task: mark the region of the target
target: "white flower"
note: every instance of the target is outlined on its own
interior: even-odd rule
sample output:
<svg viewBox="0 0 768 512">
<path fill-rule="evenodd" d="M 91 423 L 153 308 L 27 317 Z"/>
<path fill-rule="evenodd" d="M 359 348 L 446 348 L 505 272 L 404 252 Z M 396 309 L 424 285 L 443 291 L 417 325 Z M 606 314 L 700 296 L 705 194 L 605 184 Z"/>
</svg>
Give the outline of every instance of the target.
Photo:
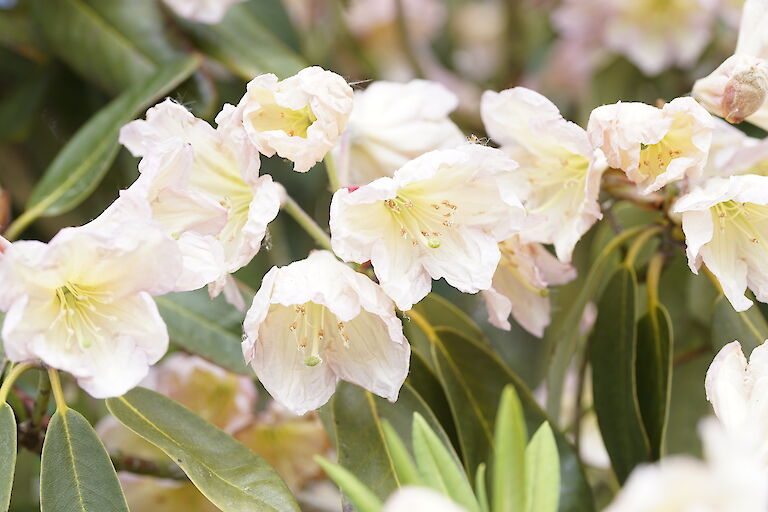
<svg viewBox="0 0 768 512">
<path fill-rule="evenodd" d="M 593 150 L 583 129 L 563 119 L 555 105 L 542 95 L 521 86 L 500 92 L 486 91 L 483 95 L 481 109 L 482 118 L 489 135 L 520 164 L 517 174 L 520 189 L 528 188 L 530 192 L 525 203 L 527 211 L 537 217 L 538 221 L 521 232 L 522 242 L 554 243 L 558 258 L 564 262 L 570 262 L 574 247 L 583 234 L 602 216 L 597 199 L 605 164 L 602 152 Z"/>
<path fill-rule="evenodd" d="M 267 225 L 279 212 L 281 188 L 272 182 L 270 175 L 259 176 L 259 154 L 247 143 L 244 131 L 232 128 L 214 129 L 204 121 L 196 118 L 183 107 L 169 99 L 148 110 L 146 120 L 133 121 L 121 129 L 120 140 L 134 155 L 143 157 L 139 167 L 142 176 L 122 195 L 143 199 L 150 204 L 153 218 L 161 224 L 166 233 L 177 239 L 184 256 L 184 271 L 177 290 L 194 289 L 211 282 L 211 294 L 216 295 L 224 289 L 228 275 L 249 263 L 259 250 Z"/>
<path fill-rule="evenodd" d="M 387 500 L 383 508 L 383 512 L 466 512 L 465 508 L 457 504 L 447 497 L 430 488 L 417 486 L 405 486 L 394 492 Z"/>
<path fill-rule="evenodd" d="M 682 97 L 664 105 L 661 109 L 641 103 L 618 103 L 599 107 L 591 112 L 587 132 L 593 146 L 602 150 L 610 166 L 624 171 L 630 180 L 638 185 L 644 195 L 656 191 L 668 183 L 688 177 L 696 178 L 702 174 L 711 142 L 714 126 L 711 116 L 692 98 Z"/>
<path fill-rule="evenodd" d="M 385 177 L 352 191 L 342 189 L 336 192 L 331 203 L 330 226 L 334 251 L 344 260 L 362 263 L 370 260 L 383 289 L 395 302 L 400 310 L 407 310 L 429 293 L 432 279 L 445 278 L 450 285 L 468 294 L 490 288 L 492 277 L 500 257 L 497 243 L 515 234 L 522 226 L 524 211 L 511 182 L 513 171 L 517 164 L 499 150 L 475 144 L 467 144 L 458 148 L 432 151 L 411 161 L 394 173 L 393 178 Z"/>
<path fill-rule="evenodd" d="M 2 254 L 11 244 L 8 240 L 1 236 L 0 237 L 0 254 Z"/>
<path fill-rule="evenodd" d="M 697 273 L 702 261 L 719 280 L 725 295 L 737 311 L 744 311 L 752 305 L 752 301 L 743 296 L 747 286 L 753 291 L 760 302 L 768 302 L 768 176 L 745 175 L 726 178 L 714 178 L 679 199 L 673 207 L 673 212 L 682 214 L 682 225 L 686 238 L 688 262 L 692 272 Z"/>
<path fill-rule="evenodd" d="M 665 457 L 660 462 L 650 465 L 642 465 L 636 468 L 614 500 L 603 512 L 764 512 L 768 507 L 768 481 L 762 465 L 749 445 L 737 436 L 729 435 L 713 417 L 702 422 L 700 428 L 705 448 L 706 462 L 691 457 L 679 455 Z"/>
<path fill-rule="evenodd" d="M 746 120 L 764 129 L 768 129 L 768 59 L 768 39 L 765 28 L 768 23 L 768 4 L 763 0 L 748 0 L 744 3 L 738 40 L 734 55 L 727 59 L 707 77 L 697 80 L 693 88 L 693 95 L 711 112 L 731 122 L 737 123 Z"/>
<path fill-rule="evenodd" d="M 246 93 L 235 108 L 227 104 L 216 120 L 220 126 L 244 127 L 249 139 L 258 151 L 268 157 L 277 154 L 294 162 L 294 171 L 305 172 L 325 157 L 326 153 L 332 149 L 345 129 L 353 104 L 353 91 L 342 77 L 332 72 L 313 66 L 302 70 L 293 76 L 281 81 L 273 73 L 258 76 L 248 83 Z"/>
<path fill-rule="evenodd" d="M 337 260 L 329 251 L 317 251 L 307 258 L 284 267 L 274 267 L 266 274 L 247 314 L 244 325 L 246 338 L 243 344 L 243 353 L 264 386 L 276 400 L 298 415 L 319 407 L 328 401 L 340 379 L 352 382 L 392 401 L 396 399 L 409 367 L 410 347 L 402 332 L 402 324 L 396 316 L 392 303 L 378 286 L 364 275 L 356 272 Z"/>
<path fill-rule="evenodd" d="M 710 178 L 747 174 L 768 175 L 768 139 L 760 139 L 747 136 L 744 132 L 730 124 L 718 118 L 712 118 L 715 123 L 712 141 L 703 174 L 699 179 L 688 181 L 694 185 L 700 185 Z"/>
<path fill-rule="evenodd" d="M 351 30 L 358 36 L 365 36 L 379 32 L 390 30 L 399 30 L 396 28 L 398 13 L 398 0 L 352 0 L 345 16 Z M 402 2 L 409 35 L 419 43 L 424 43 L 429 41 L 444 22 L 447 8 L 438 0 L 408 0 Z"/>
<path fill-rule="evenodd" d="M 179 17 L 206 24 L 215 24 L 221 21 L 224 17 L 231 5 L 245 1 L 246 0 L 163 0 Z"/>
<path fill-rule="evenodd" d="M 431 150 L 458 146 L 465 141 L 462 131 L 449 119 L 449 114 L 456 108 L 458 101 L 455 95 L 438 83 L 424 80 L 414 80 L 406 83 L 380 81 L 372 83 L 366 90 L 355 92 L 354 105 L 347 129 L 334 151 L 334 160 L 342 185 L 363 185 L 383 176 L 390 176 L 410 160 Z"/>
<path fill-rule="evenodd" d="M 768 444 L 766 440 L 766 432 L 768 428 L 768 404 L 765 400 L 768 389 L 768 345 L 764 343 L 753 350 L 748 363 L 737 340 L 722 347 L 712 362 L 707 372 L 705 383 L 707 398 L 711 403 L 718 418 L 724 426 L 731 434 L 745 438 L 761 456 L 763 461 L 768 463 Z"/>
<path fill-rule="evenodd" d="M 6 354 L 11 361 L 42 360 L 46 365 L 72 373 L 82 388 L 96 398 L 119 396 L 138 384 L 151 366 L 165 354 L 168 344 L 168 333 L 151 296 L 171 292 L 177 280 L 181 257 L 174 243 L 150 222 L 138 217 L 133 222 L 120 224 L 104 221 L 82 227 L 62 229 L 48 244 L 34 241 L 15 242 L 5 252 L 0 262 L 0 278 L 4 288 L 0 296 L 0 309 L 7 311 L 2 332 Z"/>
<path fill-rule="evenodd" d="M 542 337 L 544 330 L 550 321 L 550 304 L 547 287 L 551 285 L 565 284 L 576 277 L 576 270 L 571 266 L 560 262 L 540 244 L 536 243 L 525 244 L 521 243 L 518 236 L 513 236 L 499 244 L 501 259 L 493 277 L 492 288 L 482 292 L 489 314 L 489 322 L 500 329 L 510 330 L 511 326 L 508 320 L 510 313 L 522 327 L 535 336 Z"/>
</svg>

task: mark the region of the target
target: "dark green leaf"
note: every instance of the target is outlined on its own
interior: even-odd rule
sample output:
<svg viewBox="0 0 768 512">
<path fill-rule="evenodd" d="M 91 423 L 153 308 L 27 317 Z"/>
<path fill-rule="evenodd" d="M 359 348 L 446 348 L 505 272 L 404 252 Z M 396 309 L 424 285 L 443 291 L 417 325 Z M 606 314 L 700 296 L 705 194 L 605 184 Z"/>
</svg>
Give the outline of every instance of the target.
<svg viewBox="0 0 768 512">
<path fill-rule="evenodd" d="M 107 399 L 107 406 L 111 413 L 128 428 L 162 450 L 181 467 L 198 489 L 215 505 L 225 512 L 276 511 L 298 512 L 298 506 L 286 485 L 273 469 L 260 457 L 225 433 L 177 403 L 158 393 L 142 388 L 136 388 L 122 397 Z"/>
<path fill-rule="evenodd" d="M 672 355 L 672 324 L 665 307 L 658 303 L 638 322 L 636 372 L 638 401 L 641 415 L 649 441 L 653 460 L 657 460 L 662 456 L 671 389 Z"/>
<path fill-rule="evenodd" d="M 641 418 L 636 389 L 636 346 L 635 315 L 637 286 L 634 270 L 622 266 L 611 279 L 598 305 L 598 315 L 591 340 L 590 355 L 595 409 L 601 433 L 618 479 L 623 483 L 637 463 L 650 460 L 650 446 Z"/>
<path fill-rule="evenodd" d="M 507 385 L 503 391 L 495 422 L 494 438 L 495 446 L 493 457 L 492 486 L 492 512 L 514 512 L 523 510 L 526 502 L 526 460 L 525 455 L 528 436 L 521 404 L 513 386 Z"/>
<path fill-rule="evenodd" d="M 424 299 L 414 306 L 415 310 L 426 318 L 434 328 L 448 328 L 453 329 L 472 339 L 485 341 L 483 333 L 479 326 L 463 311 L 455 305 L 443 297 L 435 293 L 430 293 Z"/>
<path fill-rule="evenodd" d="M 726 344 L 735 340 L 739 341 L 745 354 L 749 354 L 755 348 L 763 343 L 768 336 L 768 324 L 757 306 L 753 306 L 744 312 L 736 312 L 728 300 L 722 295 L 716 299 L 712 319 L 712 344 L 716 352 Z"/>
<path fill-rule="evenodd" d="M 292 22 L 290 15 L 287 11 L 285 2 L 281 0 L 258 0 L 248 2 L 244 5 L 255 15 L 255 17 L 263 22 L 268 21 L 268 23 L 263 23 L 265 27 L 271 31 L 273 35 L 280 39 L 293 50 L 297 52 L 301 51 L 301 44 L 300 38 Z"/>
<path fill-rule="evenodd" d="M 187 57 L 169 64 L 146 81 L 132 87 L 119 96 L 100 111 L 83 126 L 55 158 L 33 191 L 24 214 L 27 224 L 39 216 L 52 216 L 66 212 L 75 207 L 91 193 L 105 175 L 118 150 L 118 132 L 123 125 L 134 118 L 148 106 L 171 90 L 190 75 L 198 66 L 198 59 Z"/>
<path fill-rule="evenodd" d="M 0 511 L 7 512 L 10 504 L 11 494 L 15 469 L 17 450 L 17 427 L 15 417 L 12 409 L 6 402 L 0 405 Z"/>
<path fill-rule="evenodd" d="M 168 327 L 172 342 L 190 352 L 201 356 L 231 371 L 245 375 L 252 375 L 252 371 L 245 363 L 241 349 L 243 314 L 229 304 L 222 296 L 212 300 L 205 289 L 191 292 L 169 294 L 155 299 L 159 307 L 162 316 Z"/>
<path fill-rule="evenodd" d="M 83 416 L 71 409 L 55 412 L 49 424 L 42 451 L 40 488 L 41 512 L 128 512 L 128 508 L 114 468 L 104 447 L 91 426 Z"/>
<path fill-rule="evenodd" d="M 435 345 L 434 350 L 440 378 L 449 401 L 460 438 L 465 468 L 471 473 L 483 462 L 488 460 L 493 446 L 493 425 L 503 388 L 508 384 L 514 385 L 521 402 L 526 418 L 527 431 L 532 431 L 548 419 L 520 379 L 513 373 L 485 346 L 467 338 L 455 331 L 438 329 L 439 345 Z M 560 512 L 586 512 L 594 510 L 592 495 L 580 463 L 568 441 L 559 432 L 555 434 L 558 445 L 561 467 Z"/>
</svg>

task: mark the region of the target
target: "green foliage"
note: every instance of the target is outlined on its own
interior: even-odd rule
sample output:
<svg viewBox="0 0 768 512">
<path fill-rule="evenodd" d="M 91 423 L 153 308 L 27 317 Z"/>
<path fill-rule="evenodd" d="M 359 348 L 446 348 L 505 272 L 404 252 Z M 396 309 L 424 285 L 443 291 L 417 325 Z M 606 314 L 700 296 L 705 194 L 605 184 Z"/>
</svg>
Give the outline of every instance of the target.
<svg viewBox="0 0 768 512">
<path fill-rule="evenodd" d="M 12 409 L 6 402 L 0 405 L 0 511 L 6 512 L 9 508 L 15 470 L 17 451 L 17 428 L 15 416 Z"/>
<path fill-rule="evenodd" d="M 526 455 L 527 431 L 520 401 L 512 386 L 508 386 L 503 391 L 495 425 L 495 447 L 493 461 L 493 491 L 492 496 L 493 512 L 512 512 L 525 509 L 527 491 L 526 478 Z"/>
<path fill-rule="evenodd" d="M 182 406 L 158 393 L 142 388 L 136 388 L 122 397 L 106 400 L 109 411 L 128 428 L 162 450 L 182 469 L 201 492 L 214 504 L 224 512 L 244 512 L 258 510 L 281 512 L 295 512 L 300 509 L 283 481 L 263 459 L 225 433 Z"/>
<path fill-rule="evenodd" d="M 128 508 L 114 468 L 104 447 L 91 426 L 84 417 L 75 411 L 67 408 L 56 412 L 51 419 L 43 446 L 41 466 L 40 485 L 41 512 L 128 512 Z"/>
<path fill-rule="evenodd" d="M 558 510 L 558 496 L 560 485 L 560 472 L 556 441 L 549 423 L 543 423 L 533 436 L 525 450 L 526 505 L 524 509 L 528 512 L 554 512 Z"/>
<path fill-rule="evenodd" d="M 711 341 L 714 349 L 719 350 L 722 346 L 735 340 L 740 341 L 744 354 L 749 354 L 755 348 L 763 343 L 768 336 L 768 325 L 759 307 L 754 306 L 743 312 L 736 312 L 724 295 L 720 295 L 715 302 L 712 316 Z"/>
</svg>

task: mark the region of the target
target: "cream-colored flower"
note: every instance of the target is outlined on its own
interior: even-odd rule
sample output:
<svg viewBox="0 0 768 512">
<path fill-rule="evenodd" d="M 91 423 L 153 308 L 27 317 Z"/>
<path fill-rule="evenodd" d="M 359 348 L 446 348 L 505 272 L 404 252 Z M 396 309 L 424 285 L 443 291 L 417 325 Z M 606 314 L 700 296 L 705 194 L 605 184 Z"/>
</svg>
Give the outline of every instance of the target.
<svg viewBox="0 0 768 512">
<path fill-rule="evenodd" d="M 346 126 L 353 104 L 353 90 L 342 77 L 313 65 L 286 79 L 280 81 L 273 73 L 258 76 L 248 83 L 247 91 L 236 107 L 227 104 L 215 120 L 222 127 L 244 128 L 250 141 L 258 151 L 268 157 L 277 154 L 292 161 L 296 172 L 306 172 L 324 157 L 337 143 Z"/>
<path fill-rule="evenodd" d="M 151 296 L 170 292 L 177 282 L 181 257 L 175 244 L 153 223 L 140 217 L 129 223 L 100 222 L 76 228 L 64 228 L 47 244 L 34 241 L 15 242 L 7 248 L 0 262 L 0 282 L 4 283 L 0 297 L 0 309 L 6 312 L 2 333 L 6 354 L 11 361 L 41 360 L 47 365 L 71 373 L 83 389 L 96 398 L 119 396 L 138 384 L 151 366 L 164 355 L 168 346 L 168 332 Z"/>
<path fill-rule="evenodd" d="M 396 30 L 398 11 L 398 0 L 352 0 L 346 12 L 346 18 L 353 33 L 359 37 L 371 36 L 381 31 Z M 419 42 L 425 42 L 431 39 L 445 20 L 446 8 L 439 0 L 410 0 L 403 2 L 404 14 L 410 36 L 414 38 Z"/>
<path fill-rule="evenodd" d="M 284 267 L 274 267 L 266 274 L 247 314 L 244 325 L 246 338 L 243 344 L 243 353 L 264 386 L 276 400 L 296 414 L 301 414 L 319 407 L 328 401 L 340 379 L 352 382 L 392 401 L 396 399 L 409 367 L 410 347 L 402 332 L 402 324 L 395 314 L 393 304 L 379 287 L 364 275 L 356 272 L 337 260 L 329 251 L 317 251 L 307 258 Z"/>
<path fill-rule="evenodd" d="M 388 498 L 383 508 L 383 512 L 466 512 L 465 508 L 457 504 L 447 497 L 431 488 L 416 486 L 406 486 L 399 489 Z"/>
<path fill-rule="evenodd" d="M 182 106 L 167 100 L 148 110 L 146 120 L 133 121 L 121 129 L 120 140 L 134 155 L 143 157 L 139 167 L 142 176 L 122 195 L 134 198 L 143 198 L 151 207 L 151 215 L 169 235 L 176 239 L 184 255 L 184 279 L 177 289 L 186 290 L 198 288 L 209 283 L 212 295 L 218 295 L 226 286 L 228 275 L 249 263 L 259 250 L 269 222 L 275 218 L 279 210 L 282 191 L 269 175 L 259 176 L 259 155 L 247 142 L 244 130 L 214 129 L 204 121 L 196 118 Z"/>
<path fill-rule="evenodd" d="M 661 109 L 642 103 L 619 103 L 598 107 L 591 113 L 587 130 L 589 138 L 593 146 L 602 150 L 610 166 L 624 171 L 630 180 L 638 185 L 642 193 L 647 194 L 658 190 L 668 183 L 680 180 L 685 177 L 696 178 L 702 174 L 711 142 L 714 124 L 710 115 L 692 98 L 682 97 L 664 105 Z"/>
<path fill-rule="evenodd" d="M 449 115 L 457 106 L 458 101 L 455 95 L 438 83 L 424 80 L 415 80 L 405 83 L 380 81 L 372 83 L 366 90 L 355 92 L 354 105 L 347 129 L 334 151 L 334 160 L 342 185 L 363 185 L 383 176 L 392 176 L 394 172 L 410 160 L 432 150 L 458 146 L 466 140 L 461 131 L 450 119 Z"/>
<path fill-rule="evenodd" d="M 692 272 L 697 273 L 702 261 L 719 281 L 725 295 L 737 311 L 744 311 L 753 304 L 744 294 L 748 286 L 760 302 L 768 302 L 768 176 L 745 175 L 726 178 L 714 178 L 680 198 L 673 206 L 673 212 L 682 214 L 682 226 L 686 236 L 688 262 Z"/>
<path fill-rule="evenodd" d="M 752 174 L 764 176 L 768 175 L 768 139 L 760 139 L 748 136 L 742 131 L 730 124 L 718 118 L 713 118 L 715 125 L 709 153 L 702 177 L 695 180 L 689 180 L 689 185 L 700 185 L 710 178 L 718 177 L 722 178 L 735 175 Z"/>
<path fill-rule="evenodd" d="M 606 167 L 602 153 L 592 149 L 585 131 L 576 125 L 563 119 L 555 105 L 542 95 L 521 86 L 500 92 L 487 91 L 483 94 L 481 112 L 483 121 L 490 137 L 500 144 L 520 165 L 516 172 L 519 190 L 528 190 L 525 202 L 526 210 L 538 220 L 521 231 L 521 241 L 554 244 L 558 258 L 564 262 L 570 262 L 574 247 L 583 234 L 602 216 L 598 202 L 601 176 Z"/>
<path fill-rule="evenodd" d="M 693 95 L 711 112 L 731 122 L 736 123 L 746 120 L 764 129 L 768 129 L 768 43 L 765 28 L 768 23 L 768 4 L 763 0 L 747 0 L 743 7 L 738 41 L 734 54 L 726 60 L 708 76 L 696 81 L 693 88 Z"/>
<path fill-rule="evenodd" d="M 498 243 L 516 233 L 523 224 L 524 210 L 515 192 L 512 174 L 517 164 L 499 150 L 471 143 L 454 149 L 434 150 L 411 161 L 394 173 L 393 178 L 385 177 L 352 191 L 343 188 L 335 193 L 331 205 L 330 226 L 334 251 L 344 260 L 362 263 L 370 260 L 383 289 L 395 302 L 400 310 L 407 310 L 429 293 L 432 279 L 445 278 L 450 285 L 466 293 L 473 293 L 491 287 L 491 280 L 500 258 Z"/>
<path fill-rule="evenodd" d="M 246 0 L 163 0 L 179 17 L 206 24 L 215 24 L 221 21 L 224 17 L 231 5 L 245 1 Z"/>
<path fill-rule="evenodd" d="M 508 318 L 511 314 L 519 325 L 535 336 L 542 337 L 545 329 L 550 321 L 550 301 L 548 295 L 548 286 L 564 284 L 576 278 L 576 271 L 571 265 L 562 263 L 545 249 L 541 244 L 536 243 L 522 244 L 518 236 L 513 236 L 499 244 L 501 259 L 493 277 L 492 288 L 482 291 L 489 314 L 489 322 L 500 329 L 511 330 Z"/>
</svg>

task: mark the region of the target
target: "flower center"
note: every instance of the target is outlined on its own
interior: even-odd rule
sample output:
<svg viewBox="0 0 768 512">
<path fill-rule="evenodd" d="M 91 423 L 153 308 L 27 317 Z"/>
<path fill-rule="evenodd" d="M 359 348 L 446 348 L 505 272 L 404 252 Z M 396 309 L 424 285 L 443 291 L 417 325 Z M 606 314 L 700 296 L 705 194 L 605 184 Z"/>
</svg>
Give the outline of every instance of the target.
<svg viewBox="0 0 768 512">
<path fill-rule="evenodd" d="M 67 332 L 66 342 L 68 349 L 74 339 L 82 349 L 90 348 L 94 342 L 102 339 L 102 328 L 98 324 L 104 320 L 112 322 L 118 320 L 115 316 L 104 314 L 102 310 L 104 306 L 112 302 L 112 295 L 107 292 L 98 291 L 86 286 L 82 286 L 68 282 L 55 290 L 58 313 L 53 325 L 62 324 Z"/>
<path fill-rule="evenodd" d="M 545 172 L 537 172 L 528 177 L 528 181 L 534 192 L 528 201 L 527 210 L 529 214 L 543 213 L 558 205 L 570 211 L 569 214 L 576 215 L 576 210 L 570 206 L 581 204 L 586 178 L 590 163 L 588 159 L 581 155 L 571 154 L 556 161 L 542 161 L 536 166 L 536 170 Z"/>
<path fill-rule="evenodd" d="M 264 106 L 249 116 L 249 119 L 254 129 L 260 132 L 267 131 L 281 130 L 290 136 L 295 136 L 306 138 L 308 129 L 317 119 L 309 105 L 296 111 L 274 104 Z"/>
<path fill-rule="evenodd" d="M 644 177 L 655 177 L 665 172 L 667 167 L 672 159 L 679 157 L 681 155 L 681 151 L 674 149 L 671 145 L 669 140 L 665 137 L 660 142 L 650 145 L 641 144 L 640 159 L 638 169 Z"/>
<path fill-rule="evenodd" d="M 349 347 L 349 337 L 345 331 L 345 323 L 339 321 L 334 314 L 328 311 L 326 307 L 312 302 L 309 302 L 295 306 L 296 315 L 289 326 L 289 330 L 293 335 L 299 349 L 304 355 L 304 364 L 309 367 L 317 366 L 323 362 L 321 353 L 334 335 L 334 329 L 338 334 L 345 347 Z"/>
<path fill-rule="evenodd" d="M 768 221 L 768 206 L 749 203 L 741 203 L 731 200 L 716 204 L 709 210 L 712 212 L 713 218 L 721 233 L 724 233 L 729 226 L 734 228 L 752 243 L 761 245 L 765 248 L 768 248 L 768 243 L 766 243 L 766 233 L 768 226 L 765 221 Z"/>
<path fill-rule="evenodd" d="M 440 247 L 442 232 L 453 227 L 454 217 L 459 207 L 447 200 L 436 200 L 432 202 L 422 200 L 412 199 L 406 194 L 400 193 L 393 199 L 384 200 L 385 205 L 389 210 L 400 227 L 400 236 L 404 239 L 410 239 L 414 246 L 421 244 L 433 249 Z"/>
</svg>

